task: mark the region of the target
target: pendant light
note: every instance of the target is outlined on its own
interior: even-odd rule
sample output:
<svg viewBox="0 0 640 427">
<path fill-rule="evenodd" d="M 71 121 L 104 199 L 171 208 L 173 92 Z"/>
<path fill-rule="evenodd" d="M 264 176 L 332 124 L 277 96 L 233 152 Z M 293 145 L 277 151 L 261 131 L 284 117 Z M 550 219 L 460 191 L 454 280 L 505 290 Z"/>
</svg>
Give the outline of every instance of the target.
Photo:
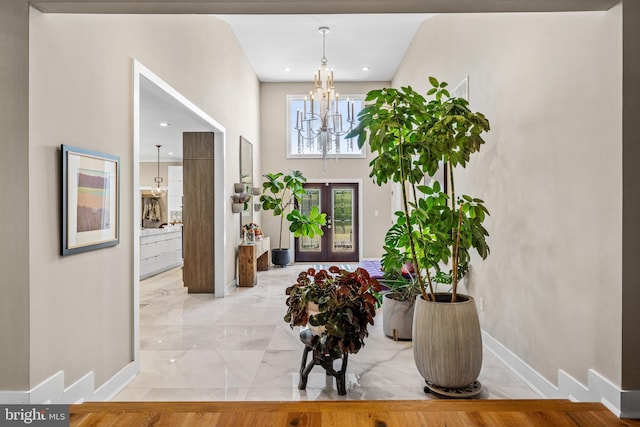
<svg viewBox="0 0 640 427">
<path fill-rule="evenodd" d="M 161 145 L 156 145 L 157 149 L 157 176 L 154 178 L 155 186 L 156 187 L 152 186 L 151 191 L 153 197 L 163 197 L 167 194 L 167 190 L 166 186 L 160 185 L 163 183 L 163 179 L 160 175 L 160 149 Z"/>
<path fill-rule="evenodd" d="M 329 32 L 329 27 L 322 26 L 317 30 L 322 36 L 322 55 L 320 68 L 314 75 L 314 87 L 304 99 L 304 109 L 297 111 L 295 129 L 298 135 L 299 152 L 302 152 L 304 141 L 306 141 L 308 151 L 322 153 L 324 172 L 326 159 L 329 153 L 336 155 L 340 154 L 340 138 L 350 132 L 356 123 L 354 107 L 354 101 L 347 98 L 345 103 L 339 99 L 339 95 L 334 85 L 334 75 L 333 70 L 328 68 L 328 63 L 325 52 L 326 45 L 325 40 L 326 36 Z M 343 116 L 344 108 L 346 108 L 346 122 Z M 350 150 L 351 145 L 346 148 Z"/>
</svg>

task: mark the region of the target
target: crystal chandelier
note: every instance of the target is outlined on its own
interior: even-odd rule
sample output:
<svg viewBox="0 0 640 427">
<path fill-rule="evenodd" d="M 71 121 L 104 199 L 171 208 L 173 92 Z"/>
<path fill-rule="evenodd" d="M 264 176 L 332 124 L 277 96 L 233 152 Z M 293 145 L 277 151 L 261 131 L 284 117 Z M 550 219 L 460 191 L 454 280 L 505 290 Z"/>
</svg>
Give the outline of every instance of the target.
<svg viewBox="0 0 640 427">
<path fill-rule="evenodd" d="M 167 187 L 162 185 L 163 179 L 160 175 L 160 149 L 161 145 L 156 145 L 157 149 L 157 175 L 154 179 L 155 187 L 153 185 L 151 188 L 151 192 L 153 197 L 164 197 L 167 193 Z"/>
<path fill-rule="evenodd" d="M 314 87 L 304 99 L 303 110 L 297 109 L 295 129 L 297 129 L 299 152 L 303 152 L 303 147 L 306 143 L 306 151 L 315 152 L 321 152 L 322 158 L 326 161 L 327 153 L 333 149 L 337 156 L 340 152 L 340 138 L 351 130 L 355 124 L 354 109 L 354 102 L 347 98 L 346 107 L 346 121 L 340 106 L 339 95 L 334 86 L 333 70 L 328 69 L 325 53 L 325 38 L 330 28 L 322 26 L 318 30 L 323 36 L 323 52 L 320 69 L 314 75 Z"/>
</svg>

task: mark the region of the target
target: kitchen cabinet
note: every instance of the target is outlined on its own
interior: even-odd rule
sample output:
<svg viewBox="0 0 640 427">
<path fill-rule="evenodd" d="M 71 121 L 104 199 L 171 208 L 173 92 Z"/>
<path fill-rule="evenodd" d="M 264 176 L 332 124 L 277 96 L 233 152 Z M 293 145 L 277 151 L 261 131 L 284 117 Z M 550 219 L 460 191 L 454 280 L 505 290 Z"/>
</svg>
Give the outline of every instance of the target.
<svg viewBox="0 0 640 427">
<path fill-rule="evenodd" d="M 182 248 L 182 227 L 168 227 L 170 228 L 148 229 L 141 230 L 140 243 L 140 280 L 183 265 Z"/>
</svg>

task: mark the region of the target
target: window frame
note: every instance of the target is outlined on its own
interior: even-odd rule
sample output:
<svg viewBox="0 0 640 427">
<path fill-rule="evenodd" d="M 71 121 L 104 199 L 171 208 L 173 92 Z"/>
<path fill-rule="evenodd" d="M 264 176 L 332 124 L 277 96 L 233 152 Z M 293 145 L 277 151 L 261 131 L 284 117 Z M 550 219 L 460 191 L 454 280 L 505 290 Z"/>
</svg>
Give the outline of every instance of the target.
<svg viewBox="0 0 640 427">
<path fill-rule="evenodd" d="M 293 130 L 292 111 L 291 107 L 292 101 L 301 101 L 305 99 L 305 94 L 290 94 L 286 96 L 286 142 L 285 153 L 287 159 L 323 159 L 322 153 L 307 154 L 293 153 L 293 144 L 292 137 L 294 134 Z M 350 153 L 327 153 L 326 158 L 355 159 L 362 159 L 366 158 L 366 145 L 360 149 L 357 145 L 357 138 L 352 138 L 354 146 L 360 152 Z M 361 108 L 364 108 L 366 95 L 364 94 L 340 94 L 340 103 L 344 102 L 348 99 L 361 101 Z M 356 122 L 354 128 L 359 124 L 357 117 L 360 110 L 355 110 Z"/>
</svg>

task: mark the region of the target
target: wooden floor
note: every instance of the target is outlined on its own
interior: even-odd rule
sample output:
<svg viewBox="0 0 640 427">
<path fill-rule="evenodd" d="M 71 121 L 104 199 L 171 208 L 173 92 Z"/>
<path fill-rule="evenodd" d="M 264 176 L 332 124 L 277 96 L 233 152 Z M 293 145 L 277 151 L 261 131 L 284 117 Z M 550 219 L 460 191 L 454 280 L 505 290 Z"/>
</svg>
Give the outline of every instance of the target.
<svg viewBox="0 0 640 427">
<path fill-rule="evenodd" d="M 70 406 L 70 426 L 159 426 L 261 427 L 296 426 L 376 427 L 411 426 L 541 426 L 640 426 L 640 420 L 620 420 L 600 403 L 577 403 L 566 400 L 427 400 L 423 401 L 321 401 L 299 402 L 120 402 L 88 403 Z"/>
</svg>

